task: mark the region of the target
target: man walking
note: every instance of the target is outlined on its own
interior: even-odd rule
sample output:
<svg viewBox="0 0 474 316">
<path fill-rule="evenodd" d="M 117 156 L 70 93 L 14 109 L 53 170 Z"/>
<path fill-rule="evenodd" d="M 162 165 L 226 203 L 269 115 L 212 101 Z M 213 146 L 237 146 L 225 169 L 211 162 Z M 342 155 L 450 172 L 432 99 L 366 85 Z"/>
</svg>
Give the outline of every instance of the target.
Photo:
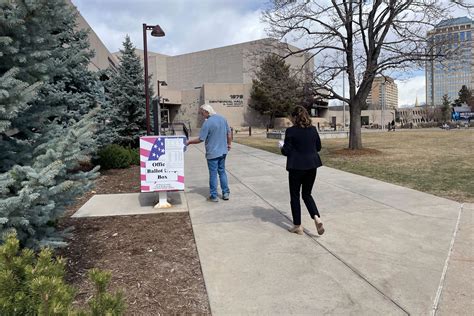
<svg viewBox="0 0 474 316">
<path fill-rule="evenodd" d="M 222 191 L 222 200 L 229 200 L 230 189 L 229 191 L 227 176 L 225 169 L 225 162 L 226 156 L 231 147 L 232 134 L 226 119 L 222 116 L 217 114 L 209 104 L 205 104 L 200 106 L 200 112 L 203 116 L 205 120 L 203 124 L 198 138 L 187 141 L 187 145 L 196 144 L 205 141 L 206 156 L 209 172 L 209 177 L 210 195 L 208 200 L 214 202 L 218 202 L 217 183 L 218 185 L 217 178 L 219 175 L 220 184 Z"/>
</svg>

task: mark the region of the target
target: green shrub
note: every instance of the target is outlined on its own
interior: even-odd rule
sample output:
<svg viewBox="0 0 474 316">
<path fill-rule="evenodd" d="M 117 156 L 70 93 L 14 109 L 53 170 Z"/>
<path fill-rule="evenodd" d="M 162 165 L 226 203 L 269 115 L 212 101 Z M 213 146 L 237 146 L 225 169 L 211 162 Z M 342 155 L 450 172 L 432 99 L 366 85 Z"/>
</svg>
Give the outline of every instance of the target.
<svg viewBox="0 0 474 316">
<path fill-rule="evenodd" d="M 128 148 L 131 158 L 131 164 L 134 165 L 140 165 L 140 158 L 139 149 L 135 148 Z"/>
<path fill-rule="evenodd" d="M 96 293 L 89 302 L 89 306 L 93 315 L 122 315 L 125 310 L 125 304 L 123 300 L 122 293 L 118 292 L 114 294 L 107 293 L 107 288 L 110 282 L 111 273 L 106 271 L 101 271 L 98 269 L 91 269 L 89 272 L 89 278 L 93 281 L 95 285 Z"/>
<path fill-rule="evenodd" d="M 98 162 L 101 166 L 101 168 L 106 169 L 113 169 L 126 168 L 130 166 L 132 159 L 130 152 L 128 149 L 116 144 L 112 144 L 107 146 L 99 151 L 99 158 Z"/>
<path fill-rule="evenodd" d="M 20 250 L 19 242 L 14 233 L 10 233 L 6 236 L 4 244 L 0 246 L 0 315 L 112 315 L 123 315 L 125 308 L 121 293 L 111 294 L 106 292 L 110 279 L 110 273 L 92 269 L 89 273 L 90 278 L 95 284 L 96 292 L 89 303 L 90 311 L 78 311 L 71 308 L 75 291 L 73 287 L 65 283 L 64 279 L 65 271 L 65 260 L 61 258 L 54 259 L 52 250 L 44 247 L 37 257 L 31 249 Z"/>
</svg>

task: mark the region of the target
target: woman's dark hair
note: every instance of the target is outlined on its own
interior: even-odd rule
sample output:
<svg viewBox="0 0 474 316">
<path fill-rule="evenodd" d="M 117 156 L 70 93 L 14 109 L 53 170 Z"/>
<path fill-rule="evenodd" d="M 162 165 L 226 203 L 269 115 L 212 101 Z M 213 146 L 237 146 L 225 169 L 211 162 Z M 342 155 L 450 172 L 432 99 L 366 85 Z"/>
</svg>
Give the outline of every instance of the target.
<svg viewBox="0 0 474 316">
<path fill-rule="evenodd" d="M 291 114 L 293 121 L 294 125 L 300 127 L 304 128 L 312 126 L 312 122 L 310 117 L 307 111 L 304 107 L 300 106 L 296 106 L 293 110 Z"/>
</svg>

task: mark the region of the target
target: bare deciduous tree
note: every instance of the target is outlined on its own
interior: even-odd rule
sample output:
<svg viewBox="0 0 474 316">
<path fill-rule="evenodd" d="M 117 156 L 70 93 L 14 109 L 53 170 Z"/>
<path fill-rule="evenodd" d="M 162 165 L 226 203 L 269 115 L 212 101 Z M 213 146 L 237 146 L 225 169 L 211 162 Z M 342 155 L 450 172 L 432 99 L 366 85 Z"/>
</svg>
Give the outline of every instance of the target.
<svg viewBox="0 0 474 316">
<path fill-rule="evenodd" d="M 444 111 L 444 114 L 443 112 L 442 105 L 440 106 L 425 106 L 423 114 L 426 122 L 442 122 L 446 120 L 445 115 L 448 114 L 448 119 L 449 121 L 449 116 L 450 114 L 449 109 Z"/>
<path fill-rule="evenodd" d="M 404 109 L 399 112 L 400 114 L 401 121 L 402 125 L 405 125 L 413 122 L 413 111 L 410 109 Z"/>
<path fill-rule="evenodd" d="M 370 110 L 370 115 L 372 120 L 372 124 L 376 124 L 375 123 L 377 116 L 377 110 L 380 110 L 381 108 L 380 104 L 378 103 L 373 103 L 368 105 L 368 110 Z"/>
<path fill-rule="evenodd" d="M 472 0 L 449 0 L 453 3 L 461 7 L 465 8 L 469 10 L 472 10 L 474 9 L 474 4 L 470 1 Z M 470 12 L 472 11 L 468 11 Z"/>
<path fill-rule="evenodd" d="M 337 99 L 349 104 L 350 114 L 350 126 L 349 149 L 362 149 L 361 126 L 361 110 L 369 93 L 375 76 L 394 71 L 412 70 L 414 65 L 421 67 L 435 53 L 428 51 L 426 43 L 426 32 L 442 19 L 449 17 L 448 12 L 451 6 L 458 5 L 453 2 L 443 2 L 438 0 L 312 0 L 273 0 L 270 8 L 264 12 L 263 19 L 269 26 L 269 35 L 281 40 L 294 41 L 302 48 L 298 50 L 289 50 L 286 56 L 306 52 L 311 53 L 315 60 L 314 86 L 321 91 L 327 91 L 329 99 Z M 342 73 L 347 73 L 349 89 L 348 97 L 336 91 L 336 79 L 341 77 Z M 461 0 L 459 4 L 466 4 Z"/>
</svg>

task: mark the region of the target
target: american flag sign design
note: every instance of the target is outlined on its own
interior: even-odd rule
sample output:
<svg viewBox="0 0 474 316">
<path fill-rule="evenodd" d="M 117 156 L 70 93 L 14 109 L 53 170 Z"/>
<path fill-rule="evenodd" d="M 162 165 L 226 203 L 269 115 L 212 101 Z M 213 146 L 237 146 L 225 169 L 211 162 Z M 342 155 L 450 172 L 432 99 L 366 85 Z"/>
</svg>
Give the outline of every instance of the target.
<svg viewBox="0 0 474 316">
<path fill-rule="evenodd" d="M 145 136 L 140 138 L 140 162 L 141 192 L 171 191 L 184 190 L 184 153 L 186 141 L 186 137 L 182 136 Z"/>
<path fill-rule="evenodd" d="M 148 161 L 150 161 L 159 160 L 160 156 L 164 155 L 165 151 L 165 142 L 163 137 L 161 137 L 156 139 L 151 149 L 150 153 L 148 157 Z"/>
</svg>

